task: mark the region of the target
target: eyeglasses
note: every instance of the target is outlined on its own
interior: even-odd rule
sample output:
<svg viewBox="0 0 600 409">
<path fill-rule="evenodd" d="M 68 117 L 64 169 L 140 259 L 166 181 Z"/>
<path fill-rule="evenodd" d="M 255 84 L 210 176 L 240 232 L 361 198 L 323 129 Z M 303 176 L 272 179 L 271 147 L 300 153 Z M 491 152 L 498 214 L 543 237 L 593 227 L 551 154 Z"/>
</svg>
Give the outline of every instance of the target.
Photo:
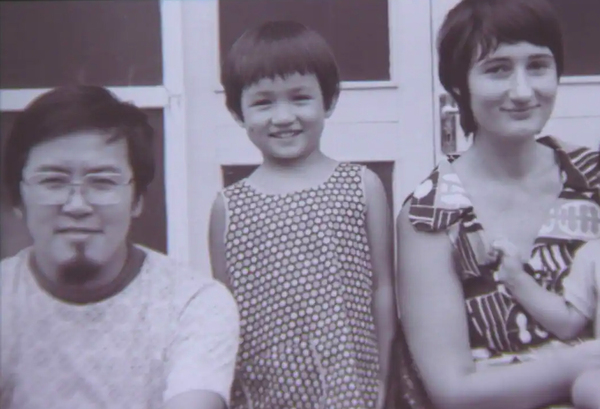
<svg viewBox="0 0 600 409">
<path fill-rule="evenodd" d="M 84 176 L 82 180 L 78 181 L 73 181 L 69 175 L 66 174 L 46 172 L 48 173 L 39 173 L 26 177 L 22 181 L 23 184 L 29 187 L 32 198 L 36 203 L 44 205 L 64 205 L 68 200 L 75 187 L 80 187 L 80 191 L 85 200 L 92 205 L 108 205 L 117 204 L 122 201 L 122 189 L 132 183 L 133 178 L 125 179 L 123 175 L 119 174 L 89 174 Z"/>
</svg>

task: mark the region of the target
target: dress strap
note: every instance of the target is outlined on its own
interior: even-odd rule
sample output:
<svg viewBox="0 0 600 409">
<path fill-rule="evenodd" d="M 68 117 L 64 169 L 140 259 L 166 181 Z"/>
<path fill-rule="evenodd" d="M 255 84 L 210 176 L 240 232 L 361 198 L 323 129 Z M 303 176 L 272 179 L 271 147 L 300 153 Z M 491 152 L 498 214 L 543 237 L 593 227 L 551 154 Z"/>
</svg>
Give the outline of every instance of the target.
<svg viewBox="0 0 600 409">
<path fill-rule="evenodd" d="M 427 178 L 417 187 L 407 200 L 409 204 L 409 219 L 414 227 L 419 231 L 432 232 L 443 231 L 457 222 L 472 209 L 472 204 L 465 191 L 460 180 L 452 168 L 449 160 L 442 160 Z"/>
</svg>

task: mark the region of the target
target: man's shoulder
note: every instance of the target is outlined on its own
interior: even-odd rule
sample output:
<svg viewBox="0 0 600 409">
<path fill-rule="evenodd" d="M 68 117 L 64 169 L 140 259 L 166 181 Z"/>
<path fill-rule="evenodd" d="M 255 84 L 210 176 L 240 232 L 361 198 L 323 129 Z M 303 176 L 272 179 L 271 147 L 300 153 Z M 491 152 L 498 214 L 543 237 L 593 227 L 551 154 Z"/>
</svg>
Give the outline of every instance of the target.
<svg viewBox="0 0 600 409">
<path fill-rule="evenodd" d="M 29 247 L 19 251 L 16 255 L 4 258 L 0 262 L 0 288 L 3 293 L 16 284 L 16 280 L 23 275 L 18 273 L 27 262 L 28 255 L 30 251 Z"/>
<path fill-rule="evenodd" d="M 21 250 L 15 254 L 11 256 L 6 257 L 1 260 L 0 261 L 0 267 L 5 268 L 13 267 L 20 263 L 24 258 L 26 258 L 31 249 L 32 248 L 28 247 Z M 1 274 L 2 270 L 0 270 Z"/>
<path fill-rule="evenodd" d="M 157 283 L 162 282 L 164 286 L 169 288 L 169 292 L 178 294 L 181 299 L 189 299 L 194 298 L 200 295 L 203 298 L 209 298 L 227 304 L 233 301 L 233 297 L 227 288 L 217 280 L 212 277 L 211 273 L 194 268 L 181 261 L 157 251 L 141 246 L 137 246 L 145 252 L 146 256 L 144 267 L 150 279 Z"/>
<path fill-rule="evenodd" d="M 144 267 L 151 269 L 153 273 L 159 274 L 164 277 L 170 277 L 171 274 L 176 274 L 179 280 L 185 280 L 186 277 L 198 282 L 210 284 L 213 280 L 213 279 L 209 272 L 203 272 L 176 258 L 141 245 L 135 245 L 144 252 L 146 257 L 145 258 Z"/>
<path fill-rule="evenodd" d="M 21 313 L 29 307 L 29 303 L 28 298 L 23 294 L 30 294 L 30 290 L 38 291 L 35 282 L 30 273 L 28 262 L 30 248 L 19 251 L 16 255 L 5 258 L 0 261 L 0 310 L 3 318 L 0 321 L 2 329 L 0 332 L 2 337 L 2 348 L 8 350 L 13 347 L 14 335 L 16 329 L 22 326 L 23 322 L 21 318 Z"/>
</svg>

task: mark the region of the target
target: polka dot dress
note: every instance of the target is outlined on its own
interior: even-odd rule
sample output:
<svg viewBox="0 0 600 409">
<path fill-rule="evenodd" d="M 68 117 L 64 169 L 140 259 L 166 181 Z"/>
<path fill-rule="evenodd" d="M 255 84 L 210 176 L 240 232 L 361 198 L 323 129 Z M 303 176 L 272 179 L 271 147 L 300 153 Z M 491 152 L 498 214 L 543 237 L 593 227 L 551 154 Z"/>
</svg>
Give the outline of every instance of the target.
<svg viewBox="0 0 600 409">
<path fill-rule="evenodd" d="M 374 322 L 371 311 L 372 293 L 372 277 L 369 248 L 365 228 L 366 207 L 363 189 L 363 166 L 341 163 L 327 181 L 318 187 L 282 195 L 268 195 L 257 191 L 243 180 L 225 189 L 224 194 L 228 215 L 228 227 L 226 233 L 226 253 L 228 269 L 241 316 L 241 342 L 232 397 L 232 409 L 260 409 L 294 408 L 299 409 L 374 408 L 377 395 L 378 357 Z"/>
</svg>

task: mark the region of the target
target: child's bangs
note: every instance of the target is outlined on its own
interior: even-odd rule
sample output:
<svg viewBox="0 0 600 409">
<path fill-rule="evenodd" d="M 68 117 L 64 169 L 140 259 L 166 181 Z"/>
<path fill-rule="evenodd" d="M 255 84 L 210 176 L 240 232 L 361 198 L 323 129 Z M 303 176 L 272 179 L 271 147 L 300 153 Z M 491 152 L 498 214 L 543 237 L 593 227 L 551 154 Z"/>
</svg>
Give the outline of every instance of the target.
<svg viewBox="0 0 600 409">
<path fill-rule="evenodd" d="M 277 41 L 275 42 L 263 42 L 257 45 L 253 51 L 244 56 L 243 69 L 239 76 L 242 83 L 246 87 L 259 81 L 264 78 L 268 78 L 273 79 L 277 77 L 285 77 L 294 73 L 305 74 L 317 74 L 320 64 L 319 49 L 310 49 L 307 44 L 299 44 L 298 41 Z"/>
</svg>

